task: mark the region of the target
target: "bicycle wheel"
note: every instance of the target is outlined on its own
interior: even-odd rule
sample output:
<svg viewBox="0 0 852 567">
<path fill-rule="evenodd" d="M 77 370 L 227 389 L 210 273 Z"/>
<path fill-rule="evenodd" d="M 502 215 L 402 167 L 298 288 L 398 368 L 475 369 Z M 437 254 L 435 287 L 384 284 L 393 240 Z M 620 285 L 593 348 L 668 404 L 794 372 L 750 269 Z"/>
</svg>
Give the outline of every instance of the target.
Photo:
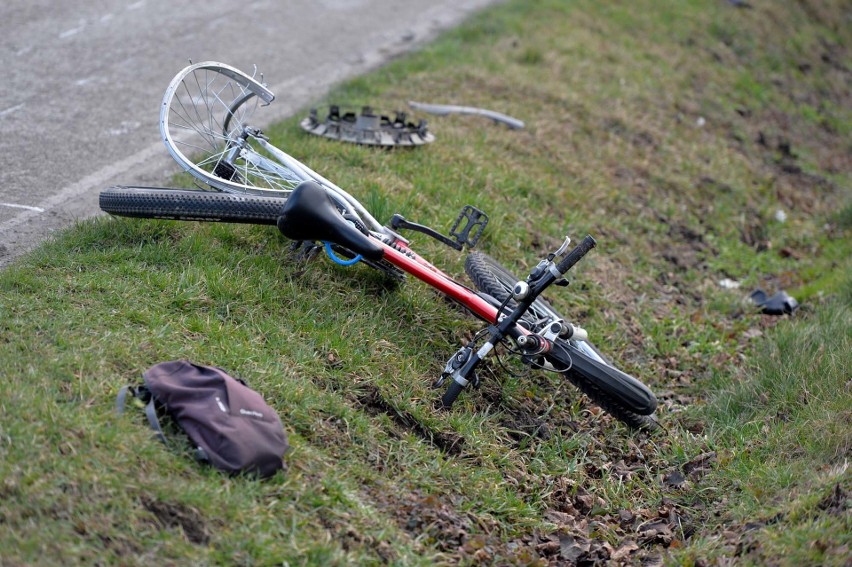
<svg viewBox="0 0 852 567">
<path fill-rule="evenodd" d="M 215 191 L 205 191 L 152 187 L 124 186 L 112 186 L 99 194 L 99 205 L 102 210 L 112 215 L 137 218 L 194 221 L 241 223 L 264 225 L 276 225 L 284 202 L 281 198 L 256 195 L 238 195 Z M 405 273 L 384 259 L 376 261 L 361 259 L 364 264 L 384 274 L 390 282 L 397 283 L 405 280 Z M 335 245 L 336 252 L 348 259 L 355 255 L 346 249 Z"/>
<path fill-rule="evenodd" d="M 628 409 L 613 396 L 601 389 L 596 380 L 601 379 L 602 366 L 614 367 L 590 341 L 569 341 L 567 348 L 577 350 L 588 359 L 582 367 L 578 366 L 562 373 L 570 382 L 584 393 L 596 404 L 627 426 L 634 429 L 656 429 L 658 425 L 653 415 L 641 415 Z M 475 252 L 466 257 L 465 270 L 473 282 L 476 288 L 501 302 L 506 300 L 519 279 L 495 260 L 486 254 Z M 555 319 L 563 319 L 547 301 L 538 297 L 527 312 L 533 315 L 526 320 L 530 329 L 536 331 Z M 514 308 L 515 302 L 510 299 L 508 304 L 509 308 Z"/>
<path fill-rule="evenodd" d="M 216 62 L 205 62 L 187 66 L 172 81 L 165 93 L 160 111 L 160 129 L 163 140 L 173 158 L 189 173 L 204 183 L 221 191 L 246 194 L 287 196 L 306 176 L 282 164 L 264 150 L 265 141 L 259 131 L 250 126 L 249 121 L 258 105 L 270 103 L 274 98 L 274 94 L 257 81 L 235 68 Z"/>
<path fill-rule="evenodd" d="M 151 187 L 115 186 L 101 192 L 99 198 L 100 209 L 112 215 L 140 218 L 244 223 L 266 225 L 275 225 L 284 201 L 280 198 L 248 195 L 244 196 L 212 191 L 185 190 Z"/>
</svg>

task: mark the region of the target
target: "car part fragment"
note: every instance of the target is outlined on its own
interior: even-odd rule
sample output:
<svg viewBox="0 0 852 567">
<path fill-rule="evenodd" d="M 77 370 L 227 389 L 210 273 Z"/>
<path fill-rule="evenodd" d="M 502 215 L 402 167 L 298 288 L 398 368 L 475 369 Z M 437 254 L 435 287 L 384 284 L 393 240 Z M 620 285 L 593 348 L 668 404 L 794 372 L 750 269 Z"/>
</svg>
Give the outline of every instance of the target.
<svg viewBox="0 0 852 567">
<path fill-rule="evenodd" d="M 376 113 L 368 106 L 363 107 L 360 114 L 353 112 L 341 113 L 339 106 L 331 104 L 327 117 L 323 120 L 319 120 L 317 108 L 311 109 L 309 116 L 300 122 L 301 128 L 310 133 L 332 139 L 359 144 L 388 147 L 403 146 L 420 146 L 434 141 L 435 136 L 428 130 L 426 120 L 420 120 L 417 124 L 407 121 L 407 115 L 403 112 L 397 112 L 394 118 Z"/>
<path fill-rule="evenodd" d="M 441 116 L 452 114 L 480 115 L 506 125 L 511 129 L 523 129 L 525 125 L 523 121 L 492 110 L 466 106 L 445 105 L 424 103 L 412 101 L 409 101 L 408 105 L 417 110 L 421 110 L 428 113 Z"/>
</svg>

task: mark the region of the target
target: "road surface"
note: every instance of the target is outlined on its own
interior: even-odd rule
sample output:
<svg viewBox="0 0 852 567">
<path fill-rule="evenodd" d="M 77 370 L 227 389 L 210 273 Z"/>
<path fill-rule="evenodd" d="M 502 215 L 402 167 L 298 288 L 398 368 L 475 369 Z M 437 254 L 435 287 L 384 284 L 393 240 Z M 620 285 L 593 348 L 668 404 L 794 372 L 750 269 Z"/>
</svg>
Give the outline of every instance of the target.
<svg viewBox="0 0 852 567">
<path fill-rule="evenodd" d="M 158 184 L 178 170 L 159 138 L 158 107 L 169 80 L 190 61 L 219 60 L 250 72 L 256 64 L 277 98 L 263 113 L 266 121 L 281 119 L 323 94 L 331 85 L 374 68 L 389 58 L 421 45 L 496 0 L 208 0 L 204 2 L 89 0 L 5 0 L 0 8 L 0 58 L 4 70 L 0 92 L 0 267 L 34 246 L 41 239 L 79 219 L 98 214 L 97 194 L 111 184 Z"/>
</svg>

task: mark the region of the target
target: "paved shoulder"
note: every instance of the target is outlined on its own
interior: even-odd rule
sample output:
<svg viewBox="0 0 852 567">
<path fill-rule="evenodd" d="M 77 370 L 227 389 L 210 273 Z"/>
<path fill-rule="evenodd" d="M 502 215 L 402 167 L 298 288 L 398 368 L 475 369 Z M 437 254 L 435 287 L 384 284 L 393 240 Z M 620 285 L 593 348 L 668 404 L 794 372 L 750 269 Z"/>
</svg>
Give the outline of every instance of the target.
<svg viewBox="0 0 852 567">
<path fill-rule="evenodd" d="M 0 154 L 5 158 L 0 173 L 0 266 L 31 247 L 40 239 L 78 219 L 97 214 L 97 192 L 111 184 L 156 184 L 177 170 L 160 141 L 157 122 L 161 96 L 173 75 L 189 61 L 219 60 L 249 71 L 256 64 L 278 97 L 265 114 L 267 120 L 281 119 L 343 79 L 366 72 L 392 56 L 421 44 L 496 0 L 291 0 L 287 2 L 210 0 L 203 3 L 182 3 L 169 0 L 142 0 L 130 3 L 113 0 L 95 3 L 84 1 L 8 0 L 0 10 L 0 50 L 4 64 L 4 87 L 0 92 Z"/>
</svg>

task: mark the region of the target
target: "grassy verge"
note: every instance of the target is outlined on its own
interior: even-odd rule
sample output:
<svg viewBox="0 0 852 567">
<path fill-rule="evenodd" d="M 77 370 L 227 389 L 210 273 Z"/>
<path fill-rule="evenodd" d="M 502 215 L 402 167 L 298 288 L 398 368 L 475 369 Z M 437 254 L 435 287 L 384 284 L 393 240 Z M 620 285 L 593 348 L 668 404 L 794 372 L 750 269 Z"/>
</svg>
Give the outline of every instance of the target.
<svg viewBox="0 0 852 567">
<path fill-rule="evenodd" d="M 246 564 L 623 563 L 845 563 L 850 547 L 850 360 L 852 332 L 849 52 L 848 9 L 842 2 L 757 3 L 741 10 L 726 2 L 554 2 L 509 2 L 483 14 L 422 51 L 338 88 L 323 101 L 392 110 L 410 99 L 490 107 L 526 120 L 527 129 L 513 132 L 475 117 L 432 118 L 437 143 L 412 151 L 386 153 L 302 135 L 296 117 L 269 130 L 273 141 L 363 199 L 381 219 L 396 211 L 436 227 L 448 226 L 462 205 L 473 202 L 493 217 L 481 247 L 519 272 L 558 244 L 563 233 L 593 233 L 601 245 L 577 270 L 572 286 L 548 297 L 567 316 L 581 318 L 605 353 L 651 385 L 661 398 L 662 433 L 632 435 L 554 376 L 535 374 L 512 380 L 497 365 L 485 370 L 483 390 L 465 393 L 452 413 L 436 412 L 430 383 L 476 322 L 414 281 L 396 288 L 362 266 L 346 269 L 319 260 L 301 264 L 287 254 L 288 243 L 270 228 L 102 219 L 78 225 L 0 274 L 0 563 L 242 563 Z M 279 412 L 293 440 L 286 473 L 264 483 L 228 478 L 194 464 L 183 446 L 163 448 L 134 416 L 114 417 L 114 393 L 151 364 L 177 357 L 221 366 L 247 379 Z M 743 300 L 756 287 L 787 290 L 803 304 L 794 317 L 779 319 L 759 314 Z M 417 246 L 461 278 L 462 257 L 420 237 Z M 741 283 L 735 291 L 718 285 L 724 277 Z"/>
</svg>

